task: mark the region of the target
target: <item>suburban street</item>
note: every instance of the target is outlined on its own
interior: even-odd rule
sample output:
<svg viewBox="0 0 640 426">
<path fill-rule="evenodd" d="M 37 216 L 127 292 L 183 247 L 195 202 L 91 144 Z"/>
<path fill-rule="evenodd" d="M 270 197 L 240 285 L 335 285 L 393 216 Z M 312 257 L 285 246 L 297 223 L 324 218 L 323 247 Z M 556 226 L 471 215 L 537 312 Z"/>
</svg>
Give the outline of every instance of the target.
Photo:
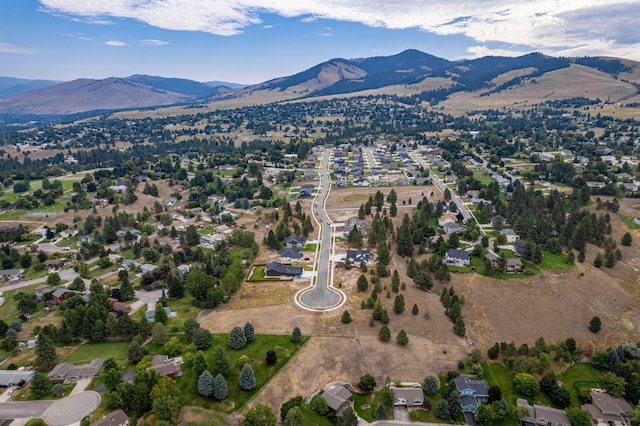
<svg viewBox="0 0 640 426">
<path fill-rule="evenodd" d="M 332 278 L 332 267 L 330 259 L 332 245 L 331 238 L 332 234 L 330 222 L 325 210 L 325 203 L 331 188 L 331 183 L 329 175 L 329 164 L 330 150 L 325 150 L 321 163 L 320 172 L 321 181 L 319 193 L 313 201 L 313 207 L 314 215 L 319 223 L 319 242 L 320 246 L 317 258 L 317 272 L 314 283 L 312 279 L 313 288 L 302 291 L 299 295 L 299 302 L 305 307 L 317 310 L 325 310 L 337 307 L 344 298 L 342 294 L 330 286 Z"/>
</svg>

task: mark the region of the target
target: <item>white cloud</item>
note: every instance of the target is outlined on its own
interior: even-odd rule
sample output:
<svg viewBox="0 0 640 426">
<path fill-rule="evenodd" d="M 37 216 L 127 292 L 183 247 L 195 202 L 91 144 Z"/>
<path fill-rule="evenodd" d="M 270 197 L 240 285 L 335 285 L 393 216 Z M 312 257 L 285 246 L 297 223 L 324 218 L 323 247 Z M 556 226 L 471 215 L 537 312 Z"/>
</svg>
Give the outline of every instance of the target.
<svg viewBox="0 0 640 426">
<path fill-rule="evenodd" d="M 29 49 L 18 46 L 13 45 L 8 43 L 4 43 L 0 42 L 0 53 L 17 54 L 29 54 L 34 53 Z"/>
<path fill-rule="evenodd" d="M 594 54 L 613 54 L 625 52 L 640 60 L 640 37 L 636 27 L 639 19 L 638 0 L 539 0 L 535 2 L 525 2 L 518 0 L 253 0 L 40 0 L 46 11 L 91 19 L 104 20 L 114 17 L 135 19 L 156 27 L 173 30 L 198 31 L 227 36 L 240 33 L 244 27 L 261 23 L 260 13 L 272 13 L 287 17 L 302 17 L 301 22 L 312 22 L 322 18 L 361 23 L 370 26 L 398 29 L 415 28 L 441 35 L 465 35 L 481 45 L 492 42 L 521 46 L 551 54 L 582 51 Z"/>
<path fill-rule="evenodd" d="M 502 56 L 513 57 L 520 56 L 531 52 L 527 51 L 520 50 L 502 49 L 494 49 L 490 48 L 485 45 L 478 45 L 476 46 L 471 46 L 466 50 L 471 54 L 470 56 L 474 58 L 478 58 L 486 56 Z"/>
<path fill-rule="evenodd" d="M 127 46 L 127 43 L 117 40 L 110 40 L 105 42 L 106 45 L 118 47 L 125 46 Z"/>
<path fill-rule="evenodd" d="M 147 39 L 141 41 L 141 44 L 151 46 L 161 46 L 169 44 L 168 42 L 160 40 L 154 39 Z"/>
<path fill-rule="evenodd" d="M 273 28 L 273 25 L 265 25 L 261 27 L 264 29 L 269 29 Z"/>
</svg>

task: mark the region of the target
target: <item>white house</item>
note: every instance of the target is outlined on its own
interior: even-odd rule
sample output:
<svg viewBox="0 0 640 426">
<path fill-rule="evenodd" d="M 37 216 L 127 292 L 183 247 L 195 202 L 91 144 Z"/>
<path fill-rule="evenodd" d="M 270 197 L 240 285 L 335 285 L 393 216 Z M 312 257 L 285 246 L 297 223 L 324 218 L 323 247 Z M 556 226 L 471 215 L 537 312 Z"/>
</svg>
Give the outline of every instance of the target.
<svg viewBox="0 0 640 426">
<path fill-rule="evenodd" d="M 520 237 L 513 229 L 504 229 L 500 232 L 504 235 L 505 235 L 508 243 L 514 243 L 517 241 L 519 241 Z"/>
</svg>

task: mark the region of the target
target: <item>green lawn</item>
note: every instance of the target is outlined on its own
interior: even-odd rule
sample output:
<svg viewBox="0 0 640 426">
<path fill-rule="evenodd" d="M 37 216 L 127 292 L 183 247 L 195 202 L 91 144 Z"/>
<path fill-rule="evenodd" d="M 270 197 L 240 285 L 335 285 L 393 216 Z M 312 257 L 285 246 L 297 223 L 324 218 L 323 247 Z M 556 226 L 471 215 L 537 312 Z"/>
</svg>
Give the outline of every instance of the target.
<svg viewBox="0 0 640 426">
<path fill-rule="evenodd" d="M 635 230 L 640 229 L 640 225 L 638 225 L 634 223 L 634 219 L 635 217 L 623 215 L 619 214 L 620 219 L 626 224 L 629 229 Z"/>
<path fill-rule="evenodd" d="M 258 266 L 254 266 L 253 271 L 251 275 L 247 281 L 260 281 L 269 280 L 278 281 L 281 279 L 277 277 L 273 278 L 265 276 L 265 266 L 256 265 Z"/>
<path fill-rule="evenodd" d="M 79 365 L 89 364 L 94 359 L 98 357 L 105 359 L 114 358 L 119 364 L 123 366 L 128 364 L 127 353 L 130 341 L 111 341 L 113 342 L 86 343 L 79 346 L 64 359 L 64 361 Z"/>
<path fill-rule="evenodd" d="M 304 404 L 300 407 L 303 415 L 303 419 L 302 426 L 332 426 L 335 424 L 326 416 L 320 415 L 311 409 L 309 405 Z M 276 413 L 276 416 L 279 416 L 279 413 Z"/>
<path fill-rule="evenodd" d="M 550 252 L 544 251 L 543 254 L 543 259 L 540 268 L 544 270 L 559 271 L 573 268 L 576 265 L 567 264 L 566 259 L 567 255 L 564 253 L 557 255 Z"/>
<path fill-rule="evenodd" d="M 355 410 L 359 417 L 360 417 L 368 422 L 374 421 L 375 397 L 373 393 L 364 394 L 355 392 L 352 392 L 352 397 L 354 402 L 354 406 Z M 361 408 L 368 405 L 370 408 Z"/>
<path fill-rule="evenodd" d="M 4 291 L 2 296 L 5 300 L 4 304 L 0 308 L 0 319 L 4 319 L 8 324 L 18 319 L 19 312 L 17 306 L 17 302 L 13 298 L 14 295 L 20 292 L 26 293 L 28 294 L 33 292 L 35 288 L 43 284 L 34 284 L 29 286 L 18 289 L 8 291 Z M 42 306 L 39 304 L 39 308 Z"/>
<path fill-rule="evenodd" d="M 268 382 L 297 352 L 306 342 L 309 338 L 304 338 L 302 342 L 296 344 L 291 342 L 289 335 L 256 335 L 255 340 L 240 350 L 233 350 L 228 347 L 228 334 L 215 334 L 213 338 L 213 345 L 221 345 L 225 350 L 229 363 L 229 372 L 226 377 L 229 393 L 228 398 L 224 401 L 216 401 L 211 398 L 205 398 L 197 393 L 197 378 L 193 372 L 186 370 L 183 375 L 177 379 L 177 383 L 182 393 L 185 405 L 202 407 L 228 413 L 239 410 L 265 386 Z M 246 355 L 255 374 L 257 384 L 255 388 L 250 391 L 245 391 L 239 387 L 239 378 L 241 367 L 239 359 L 242 355 Z M 275 366 L 267 366 L 264 356 L 269 348 L 275 350 L 278 357 Z M 211 350 L 206 350 L 205 355 L 210 368 L 213 364 Z"/>
<path fill-rule="evenodd" d="M 46 400 L 53 400 L 60 399 L 66 396 L 68 396 L 73 389 L 76 385 L 76 382 L 71 384 L 63 384 L 63 388 L 64 390 L 63 394 L 59 396 L 55 396 L 51 391 L 46 395 L 40 398 L 36 398 L 31 395 L 30 389 L 30 385 L 28 385 L 24 388 L 16 395 L 12 398 L 16 401 L 23 401 Z"/>
<path fill-rule="evenodd" d="M 572 402 L 571 406 L 580 406 L 580 401 L 578 397 L 578 389 L 585 387 L 599 387 L 603 379 L 605 374 L 599 370 L 590 363 L 575 363 L 557 377 L 562 381 L 567 390 L 571 393 Z"/>
<path fill-rule="evenodd" d="M 513 385 L 513 373 L 507 370 L 505 366 L 499 363 L 493 363 L 483 362 L 482 366 L 484 378 L 490 386 L 498 385 L 502 391 L 502 394 L 510 406 L 514 406 L 519 395 Z"/>
<path fill-rule="evenodd" d="M 313 243 L 309 244 L 307 244 L 303 251 L 315 251 L 319 244 Z"/>
</svg>

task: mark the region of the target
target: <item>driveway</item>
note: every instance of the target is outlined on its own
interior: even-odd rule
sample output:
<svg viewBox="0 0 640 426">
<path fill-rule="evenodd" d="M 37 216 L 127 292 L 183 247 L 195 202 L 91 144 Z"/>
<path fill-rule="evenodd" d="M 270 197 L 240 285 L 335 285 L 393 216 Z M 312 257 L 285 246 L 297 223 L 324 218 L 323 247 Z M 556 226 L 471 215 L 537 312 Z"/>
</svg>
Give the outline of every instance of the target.
<svg viewBox="0 0 640 426">
<path fill-rule="evenodd" d="M 394 420 L 399 421 L 408 422 L 410 421 L 409 417 L 408 410 L 406 407 L 402 406 L 394 406 L 393 411 L 394 416 Z"/>
</svg>

